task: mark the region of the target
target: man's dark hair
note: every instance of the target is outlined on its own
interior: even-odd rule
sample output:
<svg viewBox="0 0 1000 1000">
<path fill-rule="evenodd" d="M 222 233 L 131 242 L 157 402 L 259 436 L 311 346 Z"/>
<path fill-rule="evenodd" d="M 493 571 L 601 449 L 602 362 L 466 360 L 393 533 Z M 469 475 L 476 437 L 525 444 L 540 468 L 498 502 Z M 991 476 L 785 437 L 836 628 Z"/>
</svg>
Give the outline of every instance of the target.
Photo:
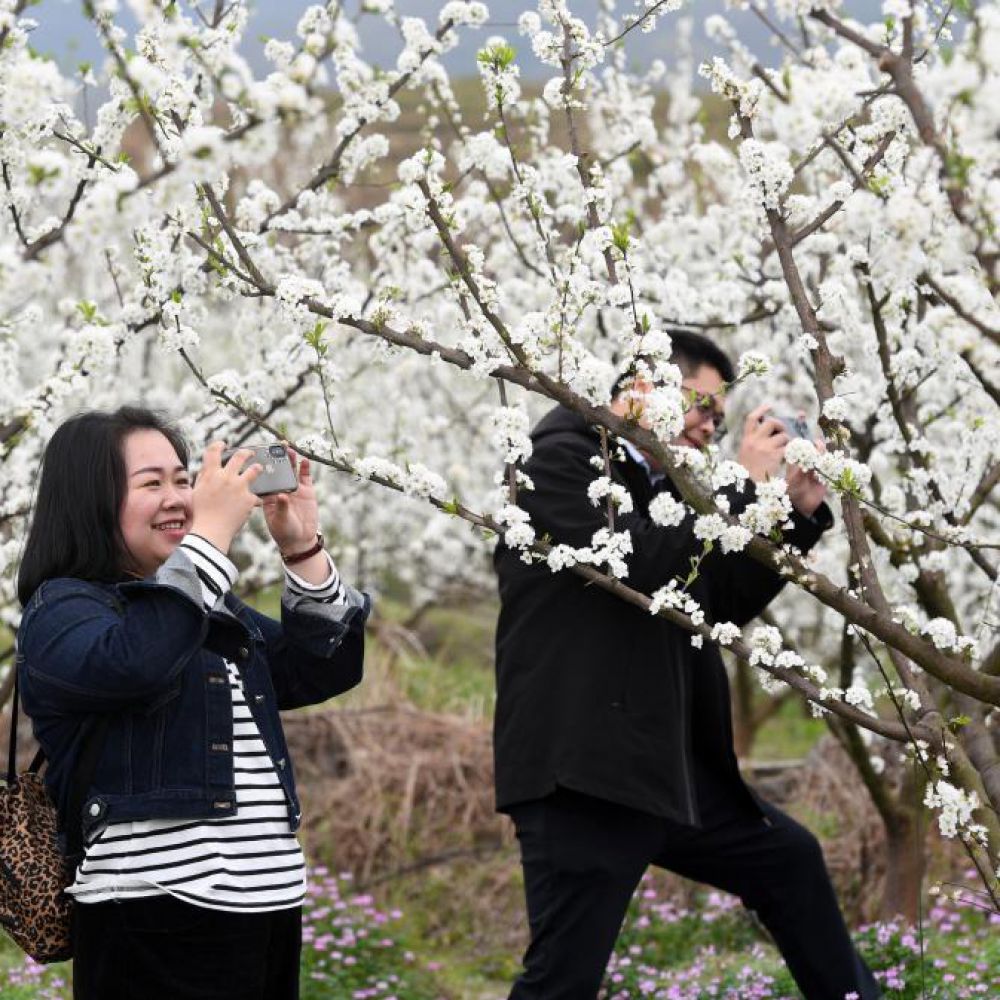
<svg viewBox="0 0 1000 1000">
<path fill-rule="evenodd" d="M 732 363 L 724 352 L 706 336 L 691 331 L 668 329 L 671 338 L 672 348 L 670 360 L 679 367 L 686 376 L 692 375 L 703 365 L 713 367 L 726 383 L 735 381 L 735 372 Z M 615 398 L 623 391 L 635 377 L 635 362 L 629 368 L 617 377 L 612 387 L 611 397 Z"/>
<path fill-rule="evenodd" d="M 57 428 L 45 449 L 31 526 L 18 571 L 17 594 L 23 608 L 41 583 L 56 577 L 73 577 L 86 580 L 115 581 L 123 578 L 130 557 L 118 521 L 128 486 L 123 446 L 126 435 L 137 430 L 157 430 L 169 440 L 183 466 L 188 464 L 189 452 L 181 433 L 160 414 L 142 407 L 124 406 L 113 412 L 91 411 L 72 416 Z"/>
</svg>

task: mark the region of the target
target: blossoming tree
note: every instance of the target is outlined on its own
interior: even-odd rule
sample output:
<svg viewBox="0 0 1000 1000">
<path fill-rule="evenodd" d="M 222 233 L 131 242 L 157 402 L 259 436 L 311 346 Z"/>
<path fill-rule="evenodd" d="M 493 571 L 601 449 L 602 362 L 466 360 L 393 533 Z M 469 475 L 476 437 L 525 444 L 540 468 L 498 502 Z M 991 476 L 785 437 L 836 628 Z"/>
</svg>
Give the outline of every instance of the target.
<svg viewBox="0 0 1000 1000">
<path fill-rule="evenodd" d="M 674 59 L 631 70 L 630 43 L 638 30 L 684 35 L 680 0 L 602 0 L 595 24 L 576 16 L 572 0 L 526 1 L 513 39 L 491 36 L 485 3 L 449 0 L 434 23 L 398 15 L 391 0 L 309 6 L 293 39 L 267 43 L 268 75 L 257 79 L 240 51 L 250 16 L 243 3 L 130 0 L 140 28 L 132 37 L 117 24 L 117 0 L 83 0 L 108 57 L 100 74 L 67 75 L 32 51 L 25 0 L 0 0 L 0 450 L 0 601 L 7 624 L 17 623 L 12 577 L 40 452 L 52 427 L 71 409 L 138 399 L 176 412 L 193 443 L 271 431 L 326 468 L 324 523 L 336 534 L 339 557 L 367 582 L 401 577 L 424 600 L 451 588 L 489 585 L 484 555 L 496 534 L 555 572 L 574 572 L 738 655 L 771 691 L 789 686 L 826 717 L 849 750 L 897 844 L 913 839 L 912 792 L 937 811 L 942 832 L 961 839 L 979 871 L 986 900 L 1000 909 L 1000 647 L 996 633 L 1000 403 L 998 253 L 1000 4 L 886 1 L 878 24 L 850 21 L 836 0 L 750 0 L 780 46 L 773 66 L 762 65 L 720 16 L 706 24 L 719 55 L 696 68 L 681 43 Z M 631 539 L 614 524 L 627 499 L 600 467 L 588 493 L 608 523 L 579 550 L 540 537 L 516 501 L 531 486 L 517 465 L 530 452 L 529 419 L 553 401 L 571 407 L 603 430 L 607 456 L 626 438 L 662 461 L 685 501 L 660 498 L 651 515 L 664 526 L 690 521 L 705 550 L 745 551 L 791 581 L 770 622 L 747 629 L 707 619 L 681 578 L 650 595 L 627 586 Z M 763 398 L 813 413 L 829 448 L 796 439 L 786 458 L 825 477 L 840 515 L 835 535 L 808 559 L 781 542 L 790 504 L 781 478 L 758 485 L 754 502 L 735 518 L 722 492 L 748 476 L 724 449 L 672 449 L 686 406 L 669 352 L 671 328 L 706 330 L 741 361 L 728 403 L 731 423 Z M 607 408 L 613 374 L 629 368 L 653 379 L 648 431 Z M 459 100 L 441 58 L 472 34 L 486 116 Z M 376 18 L 401 41 L 394 67 L 366 62 L 357 19 Z M 261 537 L 245 534 L 246 581 L 276 577 Z M 529 46 L 551 76 L 542 88 L 522 89 L 517 45 Z M 714 135 L 704 119 L 706 83 L 727 110 L 728 137 Z M 879 772 L 900 751 L 913 762 L 902 790 Z M 896 869 L 895 907 L 912 909 L 911 870 Z M 398 117 L 416 120 L 416 149 L 400 154 Z M 106 93 L 91 117 L 80 97 Z"/>
</svg>

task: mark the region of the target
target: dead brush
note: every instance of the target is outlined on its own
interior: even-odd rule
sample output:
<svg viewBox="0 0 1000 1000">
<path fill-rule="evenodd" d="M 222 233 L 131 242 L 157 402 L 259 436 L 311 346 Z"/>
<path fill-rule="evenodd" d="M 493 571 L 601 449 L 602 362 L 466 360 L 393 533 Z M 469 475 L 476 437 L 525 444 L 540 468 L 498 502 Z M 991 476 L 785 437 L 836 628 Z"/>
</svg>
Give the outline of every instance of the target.
<svg viewBox="0 0 1000 1000">
<path fill-rule="evenodd" d="M 333 709 L 288 716 L 283 720 L 302 794 L 304 821 L 302 837 L 309 856 L 340 870 L 349 870 L 362 883 L 380 880 L 393 873 L 493 851 L 513 841 L 508 821 L 494 812 L 492 761 L 489 728 L 481 722 L 423 712 L 401 704 L 370 708 Z"/>
<path fill-rule="evenodd" d="M 885 829 L 871 798 L 849 757 L 833 736 L 825 735 L 812 749 L 790 787 L 789 801 L 782 806 L 816 833 L 822 844 L 825 859 L 849 924 L 877 919 L 879 913 L 886 875 L 885 844 Z"/>
</svg>

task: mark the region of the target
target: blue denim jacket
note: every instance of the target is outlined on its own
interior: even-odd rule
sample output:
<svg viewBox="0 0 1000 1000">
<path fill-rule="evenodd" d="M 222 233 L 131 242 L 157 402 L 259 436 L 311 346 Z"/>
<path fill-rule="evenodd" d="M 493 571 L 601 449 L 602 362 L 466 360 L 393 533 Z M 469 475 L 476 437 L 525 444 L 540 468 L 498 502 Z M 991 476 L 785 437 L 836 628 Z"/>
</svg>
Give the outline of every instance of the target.
<svg viewBox="0 0 1000 1000">
<path fill-rule="evenodd" d="M 319 703 L 358 684 L 362 676 L 363 626 L 370 609 L 370 598 L 347 587 L 347 604 L 322 604 L 284 591 L 280 623 L 253 610 L 229 593 L 211 613 L 203 610 L 200 582 L 192 562 L 177 549 L 153 577 L 110 585 L 60 577 L 43 583 L 29 600 L 17 634 L 17 662 L 23 705 L 48 760 L 46 782 L 63 818 L 69 783 L 89 720 L 104 712 L 113 716 L 82 813 L 84 836 L 107 823 L 148 819 L 220 818 L 235 814 L 232 701 L 223 657 L 238 665 L 248 702 L 286 794 L 291 828 L 298 829 L 301 811 L 278 711 Z"/>
</svg>

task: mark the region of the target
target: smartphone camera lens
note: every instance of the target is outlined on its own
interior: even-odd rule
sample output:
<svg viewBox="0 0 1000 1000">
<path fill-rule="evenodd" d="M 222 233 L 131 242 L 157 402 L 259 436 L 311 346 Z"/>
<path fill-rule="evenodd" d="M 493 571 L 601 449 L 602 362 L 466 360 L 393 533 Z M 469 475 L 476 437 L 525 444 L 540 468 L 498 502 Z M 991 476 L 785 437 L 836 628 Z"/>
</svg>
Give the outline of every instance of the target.
<svg viewBox="0 0 1000 1000">
<path fill-rule="evenodd" d="M 281 445 L 271 445 L 269 448 L 269 454 L 274 458 L 281 458 L 285 456 L 285 448 Z"/>
</svg>

